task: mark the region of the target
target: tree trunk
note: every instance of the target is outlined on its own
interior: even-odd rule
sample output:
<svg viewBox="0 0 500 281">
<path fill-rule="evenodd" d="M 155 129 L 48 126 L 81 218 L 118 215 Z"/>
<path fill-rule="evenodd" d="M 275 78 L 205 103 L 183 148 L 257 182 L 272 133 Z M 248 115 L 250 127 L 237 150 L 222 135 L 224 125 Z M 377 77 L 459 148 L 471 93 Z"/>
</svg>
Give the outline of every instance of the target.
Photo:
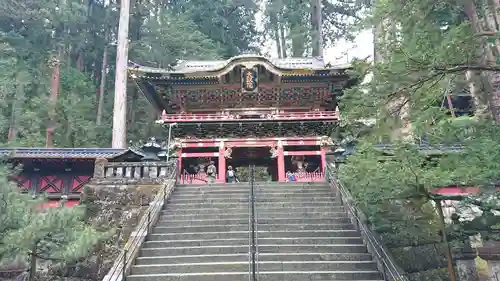
<svg viewBox="0 0 500 281">
<path fill-rule="evenodd" d="M 320 0 L 311 0 L 311 25 L 312 31 L 311 29 L 312 39 L 312 57 L 323 57 L 323 48 L 322 31 L 321 33 L 322 27 L 322 16 L 321 9 L 322 9 Z"/>
<path fill-rule="evenodd" d="M 280 40 L 281 44 L 282 58 L 287 58 L 287 54 L 286 41 L 285 30 L 284 25 L 281 20 L 279 25 L 280 33 Z"/>
<path fill-rule="evenodd" d="M 23 83 L 24 77 L 20 77 L 21 75 L 19 72 L 16 76 L 16 91 L 14 100 L 12 104 L 11 120 L 10 125 L 8 136 L 8 141 L 13 141 L 17 139 L 18 133 L 18 129 L 20 116 L 23 109 L 23 105 L 25 96 L 24 81 Z"/>
<path fill-rule="evenodd" d="M 102 62 L 101 77 L 99 92 L 98 99 L 98 104 L 96 122 L 97 125 L 101 125 L 102 116 L 103 112 L 104 100 L 104 96 L 106 84 L 108 53 L 108 43 L 104 46 Z"/>
<path fill-rule="evenodd" d="M 76 64 L 76 67 L 78 71 L 83 72 L 84 70 L 83 54 L 81 50 L 78 51 L 78 52 Z"/>
<path fill-rule="evenodd" d="M 480 88 L 476 84 L 476 79 L 484 79 L 484 77 L 477 77 L 476 72 L 468 70 L 465 74 L 469 88 L 474 104 L 474 111 L 476 116 L 480 118 L 492 118 L 491 113 L 488 108 L 487 104 L 484 100 Z"/>
<path fill-rule="evenodd" d="M 126 94 L 127 87 L 127 83 L 128 49 L 128 40 L 129 18 L 129 14 L 130 4 L 129 0 L 121 0 L 117 51 L 114 101 L 113 118 L 112 143 L 112 148 L 126 148 L 127 145 L 126 140 L 126 117 L 127 109 L 126 111 L 127 93 Z"/>
<path fill-rule="evenodd" d="M 135 124 L 136 118 L 136 113 L 138 102 L 139 95 L 138 92 L 137 88 L 133 88 L 132 90 L 130 102 L 130 110 L 128 119 L 131 124 Z"/>
<path fill-rule="evenodd" d="M 498 122 L 500 121 L 500 90 L 498 86 L 500 79 L 499 75 L 495 73 L 489 73 L 485 71 L 481 73 L 485 86 L 483 89 L 484 95 L 488 97 L 483 100 L 488 101 L 488 106 L 495 120 Z M 465 4 L 464 9 L 465 13 L 470 21 L 475 32 L 479 33 L 483 31 L 481 27 L 479 19 L 478 19 L 476 7 L 473 0 L 468 0 Z M 484 52 L 483 58 L 483 62 L 487 64 L 495 62 L 495 57 L 490 47 L 486 43 L 483 48 Z M 491 94 L 487 93 L 491 92 Z"/>
<path fill-rule="evenodd" d="M 496 19 L 496 14 L 493 7 L 488 6 L 490 5 L 485 5 L 484 10 L 485 20 L 484 18 L 485 24 L 485 26 L 490 30 L 488 31 L 496 32 L 498 31 Z M 500 54 L 500 40 L 497 38 L 495 41 L 495 46 L 497 51 L 497 55 Z"/>
<path fill-rule="evenodd" d="M 37 247 L 37 243 L 35 243 L 31 251 L 30 255 L 30 259 L 29 276 L 29 281 L 35 281 L 37 266 L 37 259 L 36 255 Z"/>
<path fill-rule="evenodd" d="M 299 23 L 295 24 L 293 24 L 290 30 L 290 34 L 292 47 L 292 56 L 295 57 L 303 57 L 304 55 L 305 47 L 305 43 L 303 34 L 300 34 L 300 30 L 301 28 Z"/>
<path fill-rule="evenodd" d="M 279 23 L 277 22 L 275 22 L 274 31 L 275 41 L 277 49 L 278 56 L 279 58 L 283 58 L 281 47 L 281 42 L 280 38 L 279 25 L 278 27 Z"/>
<path fill-rule="evenodd" d="M 60 67 L 60 65 L 58 58 L 54 58 L 50 63 L 52 68 L 51 83 L 51 92 L 49 102 L 50 109 L 49 114 L 49 119 L 46 134 L 46 147 L 53 147 L 53 136 L 55 128 L 56 122 L 55 117 L 56 119 L 56 113 L 57 99 L 59 92 Z"/>
</svg>

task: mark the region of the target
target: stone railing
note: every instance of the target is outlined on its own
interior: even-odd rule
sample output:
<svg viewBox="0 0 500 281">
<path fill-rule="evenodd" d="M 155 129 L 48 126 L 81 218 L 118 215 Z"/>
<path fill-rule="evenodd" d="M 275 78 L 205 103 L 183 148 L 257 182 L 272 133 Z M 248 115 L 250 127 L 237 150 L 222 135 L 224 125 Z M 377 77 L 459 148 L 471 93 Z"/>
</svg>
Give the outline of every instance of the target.
<svg viewBox="0 0 500 281">
<path fill-rule="evenodd" d="M 124 246 L 122 251 L 116 259 L 113 265 L 107 274 L 102 280 L 105 281 L 125 281 L 130 269 L 139 253 L 140 249 L 146 238 L 158 220 L 161 213 L 175 187 L 177 173 L 175 169 L 176 166 L 174 161 L 173 166 L 175 168 L 159 181 L 162 185 L 162 187 L 154 199 L 149 205 L 149 207 L 143 215 L 136 228 L 132 233 Z"/>
<path fill-rule="evenodd" d="M 176 168 L 175 161 L 168 162 L 106 162 L 98 163 L 97 160 L 94 173 L 94 179 L 103 181 L 108 180 L 130 182 L 158 182 L 162 179 L 169 177 Z"/>
</svg>

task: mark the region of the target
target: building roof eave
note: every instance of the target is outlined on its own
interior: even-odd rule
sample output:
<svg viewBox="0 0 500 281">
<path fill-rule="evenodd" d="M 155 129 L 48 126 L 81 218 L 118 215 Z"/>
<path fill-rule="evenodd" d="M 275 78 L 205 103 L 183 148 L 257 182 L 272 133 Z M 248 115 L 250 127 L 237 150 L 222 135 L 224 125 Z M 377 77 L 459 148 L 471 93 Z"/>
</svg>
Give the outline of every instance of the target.
<svg viewBox="0 0 500 281">
<path fill-rule="evenodd" d="M 161 80 L 192 79 L 212 79 L 223 75 L 233 68 L 238 65 L 262 65 L 267 69 L 276 74 L 280 74 L 284 76 L 329 76 L 324 73 L 336 73 L 351 68 L 350 64 L 335 65 L 325 64 L 321 58 L 301 58 L 279 59 L 270 59 L 262 56 L 254 55 L 243 55 L 234 57 L 228 60 L 214 61 L 179 61 L 177 65 L 170 68 L 159 68 L 143 66 L 135 63 L 131 64 L 128 69 L 132 77 L 144 77 L 149 74 L 155 79 Z"/>
<path fill-rule="evenodd" d="M 102 148 L 0 148 L 0 155 L 8 158 L 19 159 L 27 159 L 32 158 L 45 159 L 65 159 L 69 158 L 74 159 L 84 159 L 107 158 L 111 158 L 114 154 L 120 153 L 124 151 L 124 149 Z"/>
</svg>

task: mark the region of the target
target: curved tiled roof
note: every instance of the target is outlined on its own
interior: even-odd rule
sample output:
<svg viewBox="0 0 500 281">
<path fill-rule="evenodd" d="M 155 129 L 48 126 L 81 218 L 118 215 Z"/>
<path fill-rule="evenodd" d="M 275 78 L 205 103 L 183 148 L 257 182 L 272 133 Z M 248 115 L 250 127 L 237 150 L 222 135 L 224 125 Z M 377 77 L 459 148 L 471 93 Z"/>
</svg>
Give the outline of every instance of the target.
<svg viewBox="0 0 500 281">
<path fill-rule="evenodd" d="M 143 66 L 133 63 L 129 66 L 129 70 L 133 70 L 143 72 L 162 74 L 179 73 L 185 73 L 185 74 L 201 72 L 213 72 L 221 70 L 232 63 L 240 60 L 247 62 L 261 62 L 268 63 L 276 68 L 283 70 L 299 70 L 304 69 L 313 70 L 336 69 L 344 69 L 349 68 L 350 65 L 330 65 L 325 63 L 322 57 L 300 58 L 293 58 L 273 59 L 258 55 L 239 55 L 226 60 L 194 60 L 178 61 L 177 64 L 169 69 Z"/>
<path fill-rule="evenodd" d="M 5 156 L 12 158 L 78 158 L 82 159 L 105 158 L 111 158 L 119 154 L 123 153 L 126 149 L 100 148 L 0 148 L 0 155 Z"/>
</svg>

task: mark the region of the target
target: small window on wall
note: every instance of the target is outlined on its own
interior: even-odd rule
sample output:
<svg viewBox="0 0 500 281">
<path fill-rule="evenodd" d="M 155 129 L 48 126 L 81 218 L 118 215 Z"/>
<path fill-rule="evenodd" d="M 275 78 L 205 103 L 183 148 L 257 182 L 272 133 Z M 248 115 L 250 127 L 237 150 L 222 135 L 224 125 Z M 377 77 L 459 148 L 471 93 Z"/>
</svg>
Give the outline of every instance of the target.
<svg viewBox="0 0 500 281">
<path fill-rule="evenodd" d="M 466 93 L 461 94 L 454 94 L 446 96 L 443 99 L 441 107 L 447 109 L 448 113 L 451 117 L 474 116 L 474 105 L 471 94 Z"/>
</svg>

